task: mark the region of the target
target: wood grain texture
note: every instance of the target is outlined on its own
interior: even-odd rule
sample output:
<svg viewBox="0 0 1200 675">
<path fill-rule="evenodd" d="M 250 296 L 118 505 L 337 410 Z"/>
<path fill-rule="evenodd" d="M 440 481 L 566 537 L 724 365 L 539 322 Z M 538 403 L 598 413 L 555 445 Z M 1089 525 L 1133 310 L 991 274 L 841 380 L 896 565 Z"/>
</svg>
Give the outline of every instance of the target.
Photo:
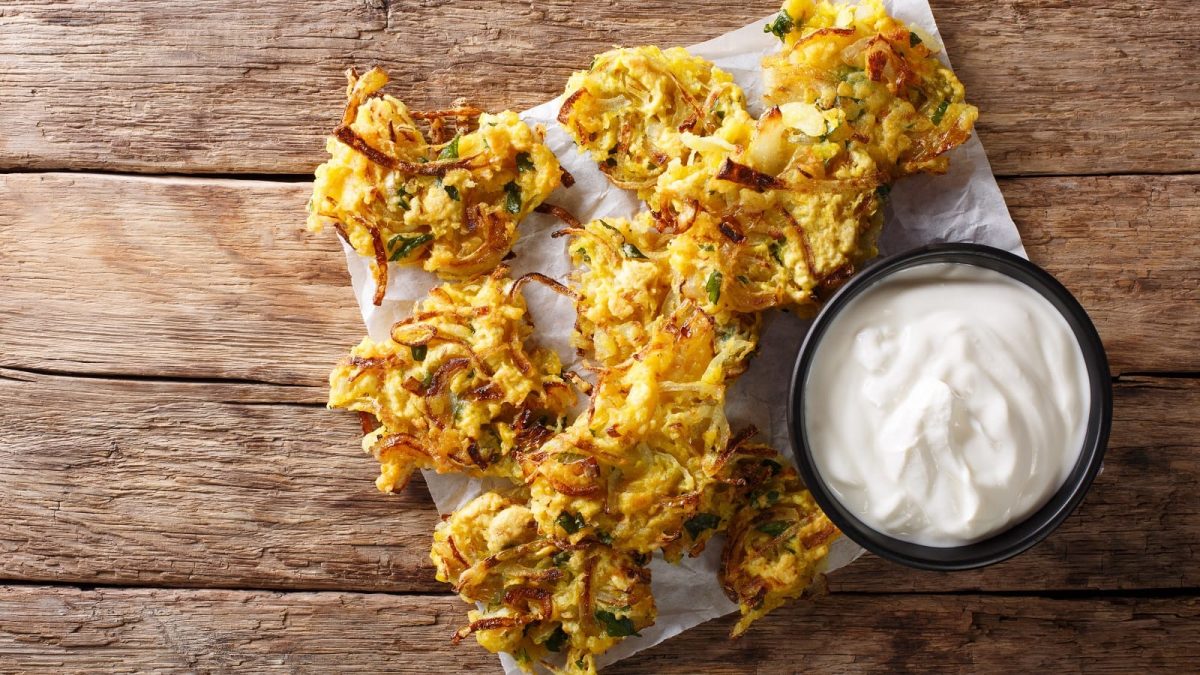
<svg viewBox="0 0 1200 675">
<path fill-rule="evenodd" d="M 340 247 L 331 231 L 315 237 L 302 230 L 308 183 L 129 177 L 88 174 L 0 174 L 0 181 L 0 227 L 0 366 L 54 371 L 168 377 L 226 378 L 323 386 L 330 365 L 363 335 Z M 1184 236 L 1200 221 L 1200 176 L 1173 176 L 1007 179 L 1000 184 L 1032 258 L 1060 277 L 1090 312 L 1107 347 L 1113 372 L 1200 371 L 1200 354 L 1194 338 L 1200 329 L 1200 238 Z"/>
<path fill-rule="evenodd" d="M 447 672 L 500 672 L 498 660 L 468 640 L 455 648 L 448 640 L 467 607 L 453 597 L 338 593 L 290 593 L 124 589 L 81 590 L 61 587 L 0 586 L 0 657 L 9 668 L 61 671 L 131 671 Z M 737 642 L 726 639 L 731 620 L 713 621 L 608 669 L 607 673 L 777 673 L 813 670 L 830 673 L 919 671 L 1032 672 L 1069 668 L 1088 673 L 1189 672 L 1200 657 L 1200 601 L 1139 598 L 1075 600 L 973 596 L 833 596 L 779 611 L 759 623 Z"/>
<path fill-rule="evenodd" d="M 359 425 L 355 416 L 323 410 L 324 392 L 316 388 L 109 380 L 43 376 L 0 370 L 0 553 L 0 577 L 146 585 L 331 588 L 405 590 L 437 588 L 426 556 L 437 516 L 422 483 L 392 499 L 374 489 L 377 465 L 358 448 Z"/>
<path fill-rule="evenodd" d="M 244 379 L 288 384 L 325 382 L 332 363 L 361 338 L 363 331 L 341 249 L 335 236 L 311 236 L 303 229 L 310 184 L 247 181 L 141 178 L 67 174 L 0 174 L 0 232 L 0 364 L 69 372 Z"/>
<path fill-rule="evenodd" d="M 392 70 L 398 95 L 418 107 L 436 107 L 464 95 L 489 108 L 523 109 L 556 96 L 571 71 L 586 67 L 592 55 L 614 44 L 686 45 L 708 39 L 772 13 L 780 3 L 770 0 L 729 4 L 718 0 L 693 0 L 684 12 L 671 0 L 576 3 L 565 0 L 532 3 L 497 0 L 451 3 L 342 0 L 300 3 L 288 0 L 95 4 L 84 0 L 7 2 L 0 10 L 0 126 L 0 169 L 97 169 L 143 172 L 228 173 L 308 173 L 323 157 L 323 140 L 340 112 L 344 67 L 377 63 Z M 1200 138 L 1196 134 L 1200 87 L 1197 81 L 1200 5 L 1190 0 L 1173 0 L 1117 6 L 1103 0 L 975 3 L 933 0 L 934 14 L 970 96 L 983 110 L 978 129 L 999 174 L 1074 174 L 1195 171 L 1200 169 Z"/>
<path fill-rule="evenodd" d="M 35 375 L 0 369 L 0 558 L 0 578 L 39 581 L 199 587 L 333 589 L 375 591 L 440 591 L 427 558 L 430 536 L 437 517 L 420 480 L 398 496 L 381 495 L 374 490 L 375 463 L 358 448 L 356 417 L 307 405 L 324 395 L 318 388 L 107 380 Z M 831 587 L 840 591 L 1176 589 L 1200 587 L 1200 430 L 1193 421 L 1200 402 L 1200 380 L 1143 379 L 1118 385 L 1114 428 L 1105 469 L 1082 506 L 1047 542 L 1012 561 L 971 573 L 923 574 L 868 557 L 832 576 Z"/>
</svg>

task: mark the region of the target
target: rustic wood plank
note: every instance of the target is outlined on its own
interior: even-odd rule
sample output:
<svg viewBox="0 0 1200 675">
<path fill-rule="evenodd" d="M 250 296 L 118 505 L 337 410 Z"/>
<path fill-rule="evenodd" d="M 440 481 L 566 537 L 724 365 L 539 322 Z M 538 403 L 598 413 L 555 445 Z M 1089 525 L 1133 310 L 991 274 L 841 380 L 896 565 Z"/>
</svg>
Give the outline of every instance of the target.
<svg viewBox="0 0 1200 675">
<path fill-rule="evenodd" d="M 37 581 L 202 587 L 334 589 L 376 591 L 440 590 L 427 558 L 429 538 L 437 517 L 420 481 L 396 497 L 374 491 L 375 463 L 358 450 L 356 417 L 307 405 L 323 396 L 319 388 L 106 380 L 36 375 L 0 370 L 0 568 L 0 578 Z M 1200 403 L 1200 379 L 1141 379 L 1117 385 L 1115 426 L 1105 469 L 1082 507 L 1047 542 L 1012 561 L 980 571 L 948 575 L 919 573 L 867 557 L 832 576 L 831 587 L 840 591 L 1054 590 L 1063 589 L 1172 589 L 1200 587 L 1200 429 L 1193 420 Z"/>
<path fill-rule="evenodd" d="M 317 388 L 106 380 L 37 376 L 0 369 L 0 514 L 0 577 L 140 585 L 328 588 L 406 590 L 438 588 L 426 556 L 437 516 L 421 481 L 403 495 L 388 498 L 373 487 L 377 466 L 356 445 L 360 429 L 355 417 L 321 409 L 324 392 Z"/>
<path fill-rule="evenodd" d="M 1200 371 L 1200 353 L 1195 336 L 1200 333 L 1200 237 L 1191 232 L 1191 224 L 1200 223 L 1200 175 L 1174 177 L 1111 177 L 1001 180 L 1001 189 L 1031 259 L 1051 272 L 1073 292 L 1091 316 L 1103 340 L 1114 373 L 1145 371 Z"/>
<path fill-rule="evenodd" d="M 584 7 L 566 0 L 528 4 L 491 0 L 454 4 L 343 0 L 311 4 L 273 0 L 251 3 L 229 0 L 201 5 L 175 0 L 145 5 L 98 5 L 84 1 L 33 0 L 6 4 L 0 11 L 0 126 L 0 168 L 199 172 L 307 173 L 322 159 L 322 140 L 338 114 L 344 67 L 378 62 L 393 70 L 399 95 L 420 107 L 440 106 L 463 94 L 488 107 L 521 109 L 554 97 L 571 71 L 586 66 L 593 54 L 615 44 L 684 45 L 708 39 L 775 11 L 776 0 L 731 4 L 717 0 L 694 0 L 684 13 L 670 0 L 593 3 Z M 1200 92 L 1196 77 L 1200 4 L 1183 0 L 1115 6 L 1103 0 L 981 3 L 933 0 L 934 13 L 971 97 L 981 105 L 980 133 L 1000 174 L 1071 174 L 1195 171 L 1200 168 L 1200 137 L 1195 133 Z"/>
<path fill-rule="evenodd" d="M 363 334 L 340 250 L 332 233 L 314 237 L 302 231 L 308 183 L 110 176 L 89 174 L 0 174 L 0 229 L 0 366 L 105 374 L 232 378 L 317 386 L 325 381 L 330 364 Z M 1200 371 L 1200 350 L 1195 350 L 1195 336 L 1200 329 L 1200 238 L 1179 236 L 1200 219 L 1200 176 L 1075 177 L 1002 180 L 1002 188 L 1032 258 L 1060 277 L 1092 315 L 1107 346 L 1113 371 Z"/>
<path fill-rule="evenodd" d="M 141 178 L 67 174 L 0 176 L 0 232 L 0 365 L 89 373 L 114 373 L 182 377 L 214 377 L 311 384 L 325 382 L 330 366 L 364 333 L 336 236 L 311 236 L 304 231 L 305 205 L 312 187 L 307 183 Z"/>
<path fill-rule="evenodd" d="M 9 668 L 43 671 L 170 671 L 281 670 L 311 672 L 500 672 L 498 660 L 469 641 L 454 648 L 448 641 L 466 606 L 452 597 L 335 593 L 291 593 L 125 589 L 80 590 L 60 587 L 0 586 L 0 656 Z M 611 673 L 775 673 L 816 668 L 823 672 L 908 671 L 1036 672 L 1067 663 L 1083 672 L 1188 672 L 1200 656 L 1200 602 L 1195 598 L 1060 599 L 959 596 L 834 595 L 773 613 L 737 642 L 725 638 L 732 622 L 724 618 L 701 626 L 605 671 Z"/>
</svg>

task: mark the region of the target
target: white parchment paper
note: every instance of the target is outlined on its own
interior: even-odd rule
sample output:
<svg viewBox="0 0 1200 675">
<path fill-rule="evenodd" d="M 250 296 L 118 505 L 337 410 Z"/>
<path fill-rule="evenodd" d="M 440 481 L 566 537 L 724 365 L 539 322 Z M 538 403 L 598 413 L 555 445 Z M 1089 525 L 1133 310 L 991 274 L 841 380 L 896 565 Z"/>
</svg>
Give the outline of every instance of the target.
<svg viewBox="0 0 1200 675">
<path fill-rule="evenodd" d="M 931 243 L 970 242 L 989 244 L 1024 256 L 1024 250 L 979 140 L 974 137 L 952 152 L 949 173 L 941 176 L 916 176 L 897 182 L 892 191 L 880 247 L 883 256 Z M 729 393 L 727 411 L 733 429 L 752 424 L 761 430 L 760 439 L 792 457 L 786 413 L 790 375 L 809 322 L 785 312 L 769 313 L 757 356 Z M 715 577 L 723 541 L 715 538 L 702 555 L 673 566 L 658 558 L 651 562 L 652 586 L 658 609 L 658 621 L 638 638 L 628 638 L 597 660 L 600 666 L 620 660 L 701 623 L 737 610 L 719 588 Z M 555 120 L 561 101 L 557 98 L 521 114 L 530 125 L 539 123 L 547 127 L 546 143 L 577 182 L 571 189 L 559 189 L 548 201 L 566 208 L 584 222 L 607 216 L 634 216 L 640 204 L 632 194 L 612 186 L 589 157 L 581 154 Z M 371 304 L 375 287 L 369 268 L 371 261 L 344 245 L 351 281 L 369 334 L 377 341 L 388 339 L 390 325 L 409 314 L 412 305 L 439 281 L 421 270 L 391 266 L 385 298 L 380 308 Z M 708 59 L 732 75 L 745 90 L 753 113 L 760 114 L 763 83 L 759 62 L 781 44 L 775 36 L 762 32 L 768 18 L 688 49 L 691 53 Z M 514 277 L 534 270 L 563 281 L 571 269 L 564 240 L 551 239 L 549 234 L 562 226 L 555 218 L 535 212 L 522 223 L 511 266 Z M 534 283 L 524 288 L 539 343 L 557 350 L 567 367 L 579 361 L 568 340 L 576 317 L 570 301 Z M 486 481 L 425 471 L 425 478 L 439 512 L 448 513 L 488 488 Z M 931 10 L 926 0 L 884 0 L 891 14 L 916 28 L 928 45 L 942 44 Z M 829 572 L 848 564 L 862 554 L 862 549 L 844 537 L 835 542 L 826 566 Z M 520 672 L 512 658 L 500 656 L 506 673 Z"/>
</svg>

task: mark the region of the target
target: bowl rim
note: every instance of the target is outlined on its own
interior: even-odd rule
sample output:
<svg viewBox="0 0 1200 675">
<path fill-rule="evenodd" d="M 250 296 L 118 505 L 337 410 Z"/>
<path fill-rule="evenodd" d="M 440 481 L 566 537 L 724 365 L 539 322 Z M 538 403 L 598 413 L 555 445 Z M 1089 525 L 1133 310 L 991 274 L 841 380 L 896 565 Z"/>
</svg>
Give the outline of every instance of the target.
<svg viewBox="0 0 1200 675">
<path fill-rule="evenodd" d="M 980 244 L 953 243 L 928 245 L 877 260 L 852 277 L 823 306 L 806 335 L 795 364 L 789 389 L 788 426 L 791 443 L 802 477 L 817 503 L 846 536 L 881 558 L 919 569 L 946 571 L 974 569 L 1010 559 L 1042 541 L 1068 517 L 1082 501 L 1102 465 L 1112 422 L 1112 385 L 1106 354 L 1098 332 L 1080 303 L 1058 280 L 1033 262 L 1005 250 Z M 1080 345 L 1088 375 L 1091 398 L 1087 426 L 1079 459 L 1063 484 L 1042 507 L 1011 526 L 979 542 L 951 547 L 932 547 L 907 542 L 874 530 L 856 517 L 831 494 L 815 465 L 804 428 L 804 389 L 814 355 L 825 332 L 849 302 L 881 280 L 902 270 L 933 263 L 971 264 L 1000 272 L 1040 293 L 1063 315 Z"/>
</svg>

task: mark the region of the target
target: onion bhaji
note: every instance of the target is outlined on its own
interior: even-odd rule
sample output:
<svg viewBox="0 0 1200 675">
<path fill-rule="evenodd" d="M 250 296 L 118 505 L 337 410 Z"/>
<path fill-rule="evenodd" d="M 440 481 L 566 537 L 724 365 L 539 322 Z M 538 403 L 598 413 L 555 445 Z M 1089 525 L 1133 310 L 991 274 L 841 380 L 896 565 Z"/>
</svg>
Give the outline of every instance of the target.
<svg viewBox="0 0 1200 675">
<path fill-rule="evenodd" d="M 736 287 L 729 293 L 717 260 L 693 255 L 695 248 L 708 246 L 685 237 L 672 238 L 655 228 L 649 215 L 644 211 L 632 221 L 621 218 L 596 220 L 580 228 L 570 228 L 561 232 L 572 236 L 571 255 L 575 268 L 571 285 L 576 295 L 577 318 L 573 344 L 594 363 L 607 369 L 622 364 L 650 342 L 652 337 L 683 304 L 704 308 L 714 324 L 726 378 L 742 373 L 757 344 L 759 317 L 736 311 Z"/>
<path fill-rule="evenodd" d="M 588 152 L 607 176 L 618 186 L 638 191 L 643 198 L 667 164 L 682 157 L 686 151 L 681 139 L 687 133 L 707 135 L 720 126 L 729 113 L 745 110 L 745 95 L 728 74 L 681 48 L 662 50 L 654 45 L 634 48 L 617 48 L 596 56 L 590 69 L 575 73 L 568 81 L 558 119 L 576 141 L 580 149 Z"/>
<path fill-rule="evenodd" d="M 731 633 L 737 638 L 755 621 L 787 601 L 812 591 L 822 572 L 830 544 L 840 533 L 815 502 L 789 461 L 770 447 L 754 444 L 744 444 L 738 439 L 718 461 L 719 486 L 710 492 L 699 517 L 707 520 L 689 529 L 694 531 L 711 523 L 713 532 L 722 531 L 726 536 L 719 573 L 720 582 L 731 600 L 738 603 L 741 616 Z"/>
<path fill-rule="evenodd" d="M 489 275 L 464 282 L 449 282 L 432 290 L 414 309 L 412 316 L 392 326 L 390 338 L 379 344 L 366 337 L 331 374 L 329 405 L 371 415 L 380 425 L 364 435 L 363 446 L 381 462 L 378 489 L 388 492 L 402 489 L 417 468 L 521 479 L 521 468 L 514 455 L 537 447 L 565 424 L 564 417 L 577 400 L 573 388 L 564 380 L 560 359 L 554 351 L 529 344 L 533 330 L 518 283 L 508 278 L 508 269 L 502 265 Z"/>
<path fill-rule="evenodd" d="M 724 451 L 730 434 L 724 411 L 727 362 L 712 319 L 698 308 L 684 306 L 624 365 L 603 370 L 593 391 L 590 407 L 568 430 L 548 441 L 537 454 L 527 455 L 532 508 L 540 529 L 572 542 L 597 540 L 646 555 L 661 550 L 670 559 L 677 559 L 683 550 L 682 535 L 685 522 L 694 514 L 713 478 L 704 472 L 705 459 Z"/>
<path fill-rule="evenodd" d="M 619 549 L 594 540 L 572 543 L 540 532 L 523 490 L 514 489 L 511 494 L 484 493 L 437 525 L 431 555 L 439 580 L 451 583 L 463 599 L 481 606 L 468 614 L 469 624 L 455 634 L 455 643 L 472 634 L 481 645 L 493 652 L 509 652 L 523 668 L 530 669 L 536 664 L 557 672 L 595 673 L 594 656 L 654 623 L 656 610 L 650 587 L 649 556 Z"/>
<path fill-rule="evenodd" d="M 317 168 L 308 222 L 313 231 L 331 223 L 357 252 L 372 259 L 376 286 L 375 304 L 381 303 L 386 286 L 388 264 L 418 265 L 447 279 L 460 279 L 491 271 L 512 248 L 518 222 L 543 202 L 562 182 L 563 174 L 555 156 L 542 142 L 543 130 L 530 128 L 511 110 L 494 115 L 466 107 L 426 113 L 413 113 L 399 100 L 379 92 L 389 80 L 385 72 L 376 67 L 360 77 L 349 71 L 348 102 L 342 122 L 326 142 L 330 159 Z M 444 119 L 455 120 L 456 131 L 451 138 L 431 142 L 418 126 L 417 119 L 431 120 L 431 128 L 445 136 Z"/>
</svg>

